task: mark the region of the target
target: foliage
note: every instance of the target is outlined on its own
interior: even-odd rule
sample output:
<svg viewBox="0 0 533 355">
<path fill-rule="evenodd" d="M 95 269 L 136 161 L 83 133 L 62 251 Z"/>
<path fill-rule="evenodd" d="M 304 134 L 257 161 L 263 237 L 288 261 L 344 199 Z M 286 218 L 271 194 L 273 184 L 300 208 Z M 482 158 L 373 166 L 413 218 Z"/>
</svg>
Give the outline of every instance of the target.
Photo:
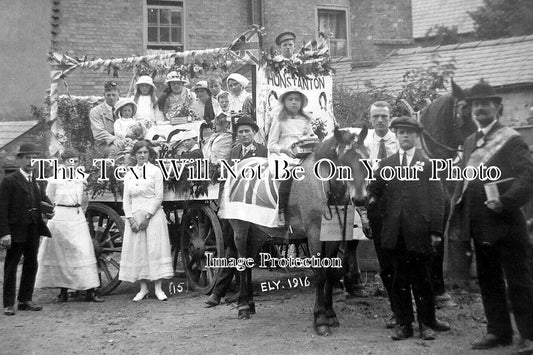
<svg viewBox="0 0 533 355">
<path fill-rule="evenodd" d="M 454 44 L 460 42 L 460 39 L 458 34 L 458 30 L 457 26 L 448 27 L 443 25 L 436 25 L 430 28 L 429 28 L 425 35 L 425 39 L 429 42 L 430 40 L 435 41 L 437 45 L 443 45 Z"/>
<path fill-rule="evenodd" d="M 87 152 L 92 143 L 93 138 L 90 126 L 89 113 L 94 105 L 94 103 L 84 100 L 72 100 L 68 97 L 60 97 L 58 100 L 58 118 L 62 123 L 65 136 L 63 141 L 62 137 L 58 140 L 66 147 L 72 147 L 83 153 Z"/>
<path fill-rule="evenodd" d="M 484 0 L 484 6 L 480 7 L 475 11 L 469 13 L 474 22 L 475 35 L 482 40 L 492 39 L 504 37 L 519 36 L 533 34 L 533 8 L 531 0 Z"/>
<path fill-rule="evenodd" d="M 317 117 L 316 117 L 312 120 L 311 124 L 313 131 L 314 134 L 321 140 L 325 138 L 326 134 L 326 127 L 324 121 Z"/>
<path fill-rule="evenodd" d="M 426 107 L 428 103 L 442 94 L 455 71 L 454 60 L 442 62 L 438 56 L 433 56 L 430 66 L 408 71 L 404 74 L 402 89 L 398 92 L 394 92 L 387 88 L 373 86 L 371 82 L 365 83 L 365 88 L 358 90 L 353 90 L 341 85 L 334 85 L 333 90 L 333 104 L 336 120 L 340 127 L 361 127 L 366 123 L 370 128 L 369 119 L 369 109 L 372 103 L 378 101 L 385 101 L 391 103 L 392 111 L 391 117 L 409 115 L 411 109 L 416 112 Z"/>
</svg>

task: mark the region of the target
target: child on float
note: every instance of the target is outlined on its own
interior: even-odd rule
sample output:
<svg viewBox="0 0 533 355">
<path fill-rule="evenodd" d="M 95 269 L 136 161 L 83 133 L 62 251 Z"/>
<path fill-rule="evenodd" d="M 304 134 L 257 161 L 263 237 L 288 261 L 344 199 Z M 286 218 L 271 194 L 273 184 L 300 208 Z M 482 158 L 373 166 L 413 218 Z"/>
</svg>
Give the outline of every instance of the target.
<svg viewBox="0 0 533 355">
<path fill-rule="evenodd" d="M 124 150 L 126 153 L 124 159 L 124 163 L 127 164 L 130 159 L 128 152 L 130 152 L 135 142 L 144 139 L 144 135 L 146 134 L 146 129 L 143 124 L 134 118 L 137 111 L 137 104 L 130 98 L 123 99 L 120 99 L 115 106 L 115 115 L 117 118 L 114 124 L 114 132 L 116 136 L 125 140 L 125 146 Z"/>
<path fill-rule="evenodd" d="M 312 117 L 303 110 L 308 104 L 308 99 L 304 93 L 298 88 L 290 88 L 280 95 L 279 100 L 280 106 L 273 118 L 269 134 L 268 150 L 269 168 L 274 173 L 274 165 L 276 160 L 280 161 L 279 165 L 283 166 L 282 161 L 287 161 L 289 171 L 296 166 L 301 164 L 301 159 L 297 158 L 292 149 L 292 145 L 301 140 L 314 135 L 313 130 L 311 125 Z M 287 220 L 286 215 L 290 189 L 293 180 L 291 179 L 281 181 L 279 189 L 279 213 L 280 225 L 286 225 Z"/>
<path fill-rule="evenodd" d="M 148 129 L 158 121 L 163 121 L 164 117 L 157 104 L 157 98 L 156 93 L 157 89 L 153 82 L 153 78 L 147 75 L 141 75 L 138 79 L 135 85 L 135 91 L 133 99 L 137 106 L 136 120 L 141 122 Z"/>
</svg>

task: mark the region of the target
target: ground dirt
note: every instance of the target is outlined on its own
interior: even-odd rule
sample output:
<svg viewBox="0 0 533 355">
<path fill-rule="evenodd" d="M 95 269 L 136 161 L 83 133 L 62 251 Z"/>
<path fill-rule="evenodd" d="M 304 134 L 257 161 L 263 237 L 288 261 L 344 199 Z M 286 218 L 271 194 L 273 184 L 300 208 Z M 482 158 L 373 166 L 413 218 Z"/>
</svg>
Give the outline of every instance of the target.
<svg viewBox="0 0 533 355">
<path fill-rule="evenodd" d="M 453 330 L 439 334 L 435 341 L 423 341 L 415 337 L 400 342 L 390 340 L 390 331 L 385 328 L 385 322 L 390 315 L 388 302 L 379 289 L 379 284 L 372 275 L 365 277 L 369 292 L 377 295 L 367 298 L 345 298 L 340 293 L 336 295 L 335 307 L 341 326 L 333 329 L 332 335 L 325 337 L 316 336 L 312 326 L 312 313 L 314 302 L 314 286 L 311 273 L 302 270 L 289 272 L 261 270 L 254 271 L 257 313 L 249 320 L 238 320 L 235 306 L 223 304 L 215 308 L 206 309 L 204 303 L 207 296 L 194 292 L 174 292 L 166 302 L 158 301 L 151 292 L 149 299 L 136 303 L 131 301 L 137 290 L 137 285 L 123 283 L 110 295 L 105 297 L 105 303 L 89 303 L 74 299 L 64 304 L 55 303 L 56 290 L 35 290 L 34 301 L 45 307 L 39 312 L 18 311 L 15 316 L 0 315 L 0 353 L 5 354 L 194 354 L 202 353 L 223 354 L 297 353 L 316 354 L 342 353 L 361 354 L 510 354 L 513 347 L 498 348 L 490 351 L 471 351 L 469 344 L 484 333 L 484 317 L 479 295 L 452 291 L 458 307 L 438 310 L 438 318 L 451 323 Z M 305 281 L 306 275 L 311 281 L 311 285 L 289 289 L 287 278 L 300 277 Z M 280 280 L 285 289 L 262 291 L 261 282 Z M 185 280 L 173 279 L 175 285 Z"/>
</svg>

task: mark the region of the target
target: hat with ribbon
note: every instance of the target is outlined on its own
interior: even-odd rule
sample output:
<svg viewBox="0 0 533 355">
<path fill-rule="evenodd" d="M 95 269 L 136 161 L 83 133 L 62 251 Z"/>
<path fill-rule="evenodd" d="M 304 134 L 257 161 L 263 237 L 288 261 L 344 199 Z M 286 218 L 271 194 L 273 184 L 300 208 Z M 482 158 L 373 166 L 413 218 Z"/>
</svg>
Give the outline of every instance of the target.
<svg viewBox="0 0 533 355">
<path fill-rule="evenodd" d="M 123 107 L 127 105 L 132 105 L 132 117 L 135 116 L 137 109 L 137 105 L 133 99 L 131 98 L 122 98 L 117 101 L 117 102 L 114 107 L 114 113 L 117 117 Z"/>
<path fill-rule="evenodd" d="M 208 94 L 211 94 L 211 92 L 208 85 L 208 82 L 204 80 L 200 80 L 202 81 L 198 81 L 193 87 L 192 89 L 195 93 L 196 91 L 197 90 L 202 89 L 206 90 Z"/>
<path fill-rule="evenodd" d="M 409 116 L 402 116 L 394 119 L 392 121 L 390 125 L 391 130 L 395 130 L 399 128 L 406 128 L 414 130 L 414 131 L 419 132 L 423 129 L 421 125 L 418 121 L 413 118 Z"/>
<path fill-rule="evenodd" d="M 289 40 L 293 40 L 293 42 L 296 38 L 296 34 L 290 31 L 285 31 L 277 36 L 275 40 L 276 45 L 280 46 L 283 42 Z"/>
<path fill-rule="evenodd" d="M 172 71 L 168 73 L 165 80 L 165 84 L 167 84 L 171 82 L 181 82 L 185 84 L 183 85 L 187 85 L 189 82 L 187 78 L 178 74 L 176 71 Z"/>
<path fill-rule="evenodd" d="M 23 156 L 31 154 L 36 155 L 40 155 L 43 153 L 41 149 L 36 145 L 32 143 L 25 143 L 20 145 L 19 150 L 19 151 L 16 156 L 18 158 L 22 158 Z"/>
<path fill-rule="evenodd" d="M 498 104 L 502 103 L 502 97 L 495 95 L 493 87 L 486 82 L 482 80 L 473 86 L 470 90 L 465 100 L 470 104 L 474 100 L 491 100 Z"/>
</svg>

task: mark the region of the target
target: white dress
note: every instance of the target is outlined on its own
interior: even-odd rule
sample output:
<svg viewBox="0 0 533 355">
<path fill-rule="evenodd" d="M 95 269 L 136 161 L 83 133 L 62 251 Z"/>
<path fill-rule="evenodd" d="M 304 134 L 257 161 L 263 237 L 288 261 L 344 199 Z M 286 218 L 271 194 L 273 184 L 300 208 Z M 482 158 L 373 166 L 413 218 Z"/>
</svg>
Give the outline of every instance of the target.
<svg viewBox="0 0 533 355">
<path fill-rule="evenodd" d="M 56 204 L 54 217 L 47 224 L 53 238 L 43 238 L 38 253 L 38 268 L 35 287 L 39 288 L 52 287 L 66 288 L 76 290 L 86 290 L 100 286 L 94 249 L 86 219 L 82 207 L 66 207 L 57 205 L 81 205 L 84 194 L 84 180 L 50 180 L 47 187 L 47 196 Z"/>
<path fill-rule="evenodd" d="M 139 95 L 137 103 L 137 109 L 135 117 L 136 121 L 141 121 L 146 126 L 151 127 L 157 121 L 163 121 L 164 119 L 163 115 L 156 104 L 155 108 L 150 95 Z M 151 123 L 148 125 L 145 123 L 147 122 Z"/>
<path fill-rule="evenodd" d="M 156 280 L 173 277 L 173 273 L 170 243 L 166 218 L 161 206 L 163 198 L 163 176 L 159 168 L 149 163 L 145 164 L 146 179 L 142 179 L 142 167 L 135 167 L 136 174 L 141 178 L 137 179 L 131 171 L 125 175 L 124 185 L 123 207 L 126 218 L 145 215 L 147 213 L 153 214 L 146 229 L 135 233 L 131 230 L 130 225 L 126 221 L 119 275 L 120 280 L 132 282 L 139 280 Z"/>
</svg>

